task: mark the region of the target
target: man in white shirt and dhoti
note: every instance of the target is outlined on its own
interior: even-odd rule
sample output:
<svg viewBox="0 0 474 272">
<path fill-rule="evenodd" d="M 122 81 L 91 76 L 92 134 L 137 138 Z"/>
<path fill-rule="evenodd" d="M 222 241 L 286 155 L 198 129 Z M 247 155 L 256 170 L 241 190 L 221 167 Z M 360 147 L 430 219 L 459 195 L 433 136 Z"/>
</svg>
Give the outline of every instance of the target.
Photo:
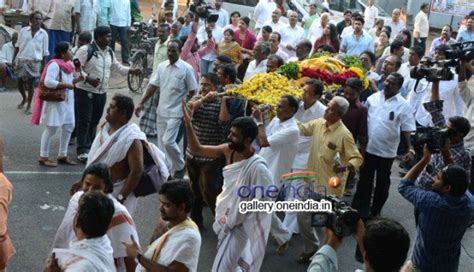
<svg viewBox="0 0 474 272">
<path fill-rule="evenodd" d="M 53 249 L 52 254 L 48 260 L 44 271 L 115 271 L 112 245 L 106 233 L 114 213 L 114 205 L 112 200 L 101 192 L 96 191 L 86 193 L 80 199 L 77 214 L 74 219 L 74 231 L 78 240 L 71 243 L 69 249 Z"/>
<path fill-rule="evenodd" d="M 120 203 L 110 194 L 113 190 L 113 186 L 110 172 L 107 165 L 103 163 L 97 163 L 87 167 L 84 171 L 82 178 L 82 190 L 74 194 L 70 200 L 64 217 L 56 233 L 52 248 L 61 248 L 66 249 L 70 248 L 71 243 L 75 242 L 77 239 L 74 229 L 74 219 L 77 214 L 80 199 L 86 192 L 97 191 L 102 192 L 108 195 L 113 202 L 115 211 L 110 224 L 107 230 L 107 235 L 111 242 L 115 266 L 117 272 L 134 271 L 136 267 L 136 263 L 134 258 L 127 257 L 125 246 L 120 242 L 124 241 L 131 242 L 132 236 L 135 241 L 139 241 L 135 223 L 124 205 Z"/>
<path fill-rule="evenodd" d="M 281 184 L 280 180 L 282 175 L 290 172 L 293 161 L 296 155 L 299 131 L 294 115 L 298 109 L 298 101 L 292 96 L 286 95 L 281 97 L 276 110 L 276 116 L 265 128 L 264 126 L 262 113 L 258 109 L 254 111 L 254 117 L 256 118 L 259 131 L 256 139 L 258 144 L 261 148 L 259 155 L 267 161 L 268 167 L 273 176 L 273 183 L 280 188 L 284 188 Z M 276 213 L 272 213 L 271 233 L 278 243 L 277 253 L 282 254 L 286 252 L 292 233 L 283 224 L 281 220 L 277 217 Z M 283 196 L 284 200 L 288 196 Z"/>
<path fill-rule="evenodd" d="M 242 205 L 247 204 L 241 201 L 259 200 L 264 201 L 273 201 L 269 197 L 258 193 L 254 195 L 247 193 L 257 186 L 265 188 L 273 184 L 272 176 L 265 160 L 255 153 L 252 144 L 258 133 L 257 123 L 250 117 L 240 117 L 234 120 L 228 137 L 229 143 L 213 146 L 205 146 L 201 145 L 193 130 L 188 110 L 183 103 L 184 119 L 190 151 L 197 156 L 217 158 L 225 157 L 226 165 L 223 170 L 224 183 L 221 194 L 217 196 L 215 220 L 213 228 L 218 236 L 218 251 L 215 257 L 212 272 L 223 271 L 259 271 L 265 254 L 267 241 L 270 229 L 272 215 L 266 211 L 244 212 Z"/>
</svg>

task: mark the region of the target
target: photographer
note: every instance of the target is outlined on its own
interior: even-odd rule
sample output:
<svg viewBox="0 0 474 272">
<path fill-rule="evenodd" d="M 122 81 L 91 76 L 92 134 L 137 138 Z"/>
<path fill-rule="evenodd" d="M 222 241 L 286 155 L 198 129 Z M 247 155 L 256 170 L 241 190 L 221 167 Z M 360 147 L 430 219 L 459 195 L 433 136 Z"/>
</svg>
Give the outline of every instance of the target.
<svg viewBox="0 0 474 272">
<path fill-rule="evenodd" d="M 445 66 L 442 69 L 449 69 L 444 62 L 447 60 L 447 52 L 452 48 L 448 45 L 441 45 L 435 50 L 434 61 L 439 62 L 424 68 L 428 70 L 429 75 L 424 75 L 422 79 L 420 79 L 413 92 L 410 93 L 408 100 L 415 110 L 415 118 L 419 125 L 427 127 L 433 126 L 430 113 L 424 109 L 423 104 L 425 102 L 429 102 L 431 95 L 429 91 L 432 87 L 432 82 L 437 79 L 430 78 L 432 72 L 429 70 L 436 69 L 440 69 L 439 65 Z M 455 116 L 464 116 L 464 103 L 459 93 L 457 81 L 458 77 L 456 74 L 449 80 L 442 80 L 439 84 L 440 93 L 439 94 L 441 100 L 443 100 L 443 114 L 446 119 Z M 436 76 L 438 77 L 440 72 L 436 72 Z"/>
<path fill-rule="evenodd" d="M 424 108 L 431 114 L 433 124 L 437 127 L 447 127 L 447 132 L 442 132 L 438 135 L 433 135 L 433 137 L 439 137 L 441 138 L 439 147 L 433 147 L 428 145 L 429 148 L 440 148 L 440 152 L 432 153 L 429 163 L 429 167 L 423 171 L 416 181 L 417 185 L 427 190 L 431 189 L 434 178 L 438 171 L 442 169 L 447 165 L 454 163 L 457 164 L 466 170 L 468 177 L 469 175 L 471 160 L 469 150 L 465 147 L 463 139 L 469 132 L 471 128 L 469 122 L 466 118 L 459 116 L 450 117 L 446 126 L 445 125 L 446 121 L 443 115 L 443 105 L 444 101 L 440 100 L 439 81 L 434 81 L 432 85 L 431 101 L 423 104 Z"/>
<path fill-rule="evenodd" d="M 474 193 L 474 90 L 470 89 L 466 80 L 465 75 L 465 70 L 472 70 L 471 64 L 467 61 L 462 61 L 460 67 L 459 76 L 459 80 L 458 85 L 460 94 L 466 106 L 466 115 L 469 119 L 471 125 L 471 129 L 467 136 L 465 136 L 465 141 L 467 145 L 470 150 L 471 160 L 471 168 L 470 172 L 471 176 L 470 185 L 470 189 L 471 193 Z"/>
<path fill-rule="evenodd" d="M 380 218 L 370 221 L 365 228 L 364 223 L 360 219 L 353 235 L 364 257 L 365 271 L 369 272 L 374 271 L 398 271 L 405 261 L 410 244 L 410 239 L 406 230 L 397 222 L 391 219 Z M 337 250 L 342 244 L 342 238 L 335 235 L 331 228 L 325 228 L 327 243 L 319 249 L 313 257 L 307 272 L 328 272 L 337 271 Z"/>
<path fill-rule="evenodd" d="M 405 266 L 403 271 L 458 271 L 462 238 L 474 212 L 474 199 L 470 193 L 466 192 L 468 185 L 467 172 L 462 167 L 455 165 L 450 165 L 444 168 L 433 178 L 432 191 L 424 190 L 415 186 L 415 181 L 426 167 L 432 158 L 429 149 L 425 145 L 423 157 L 405 176 L 398 188 L 401 195 L 413 204 L 420 213 L 415 243 L 411 258 Z"/>
</svg>

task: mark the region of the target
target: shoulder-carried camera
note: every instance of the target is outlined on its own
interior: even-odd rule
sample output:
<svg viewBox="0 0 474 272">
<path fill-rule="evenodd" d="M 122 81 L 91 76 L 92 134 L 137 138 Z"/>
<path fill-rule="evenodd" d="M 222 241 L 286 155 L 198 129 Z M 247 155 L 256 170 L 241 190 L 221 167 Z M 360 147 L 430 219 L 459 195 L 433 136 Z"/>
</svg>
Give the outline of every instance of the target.
<svg viewBox="0 0 474 272">
<path fill-rule="evenodd" d="M 218 14 L 211 14 L 213 8 L 203 0 L 196 0 L 189 6 L 189 10 L 194 13 L 199 17 L 202 19 L 204 19 L 209 22 L 216 22 L 218 19 Z"/>
<path fill-rule="evenodd" d="M 341 200 L 335 196 L 331 195 L 322 198 L 332 203 L 332 210 L 329 212 L 317 212 L 312 215 L 311 225 L 315 227 L 327 227 L 331 229 L 338 237 L 346 237 L 352 235 L 356 229 L 357 223 L 360 218 L 358 211 L 354 209 L 346 202 Z"/>
<path fill-rule="evenodd" d="M 441 148 L 441 147 L 445 145 L 447 140 L 456 132 L 452 129 L 437 127 L 418 127 L 415 133 L 411 133 L 411 140 L 414 146 L 423 146 L 426 144 L 429 150 L 433 153 L 439 153 Z"/>
<path fill-rule="evenodd" d="M 469 41 L 467 42 L 451 44 L 451 49 L 447 50 L 446 53 L 446 58 L 449 59 L 453 60 L 457 59 L 461 60 L 470 61 L 474 58 L 474 41 Z"/>
<path fill-rule="evenodd" d="M 459 64 L 454 60 L 442 60 L 434 61 L 428 58 L 425 58 L 421 60 L 419 65 L 414 67 L 410 71 L 410 77 L 418 80 L 424 78 L 429 82 L 445 80 L 446 81 L 453 80 L 455 74 L 451 71 L 451 67 L 455 67 Z"/>
</svg>

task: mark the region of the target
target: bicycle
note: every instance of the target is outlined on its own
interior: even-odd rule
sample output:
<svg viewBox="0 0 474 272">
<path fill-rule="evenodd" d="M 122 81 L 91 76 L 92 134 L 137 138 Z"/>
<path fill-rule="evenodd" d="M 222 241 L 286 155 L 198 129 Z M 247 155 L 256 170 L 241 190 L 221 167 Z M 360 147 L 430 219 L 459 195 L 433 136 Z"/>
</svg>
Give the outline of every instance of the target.
<svg viewBox="0 0 474 272">
<path fill-rule="evenodd" d="M 130 30 L 130 40 L 132 56 L 130 60 L 131 62 L 131 68 L 140 68 L 143 72 L 139 75 L 128 74 L 127 81 L 129 89 L 135 93 L 142 93 L 145 86 L 144 81 L 149 80 L 152 73 L 152 68 L 154 49 L 155 44 L 157 40 L 156 35 L 156 28 L 155 23 L 153 20 L 148 24 L 141 22 L 134 23 Z"/>
</svg>

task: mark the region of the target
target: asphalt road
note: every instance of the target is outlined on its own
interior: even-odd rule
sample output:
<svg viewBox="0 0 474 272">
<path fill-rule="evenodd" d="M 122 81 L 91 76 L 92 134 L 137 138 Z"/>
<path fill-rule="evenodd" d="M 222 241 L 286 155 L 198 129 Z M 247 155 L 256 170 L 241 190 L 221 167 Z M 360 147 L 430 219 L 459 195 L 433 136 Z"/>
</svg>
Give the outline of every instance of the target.
<svg viewBox="0 0 474 272">
<path fill-rule="evenodd" d="M 39 166 L 37 162 L 39 151 L 40 139 L 43 127 L 30 126 L 30 117 L 15 107 L 20 101 L 19 94 L 14 89 L 4 93 L 0 93 L 0 135 L 5 138 L 6 146 L 5 170 L 7 176 L 14 185 L 13 200 L 10 207 L 9 222 L 9 231 L 17 251 L 7 271 L 41 271 L 42 266 L 51 249 L 51 245 L 57 228 L 63 216 L 70 197 L 68 192 L 70 185 L 80 177 L 80 173 L 83 169 L 83 165 L 75 166 L 60 166 L 54 169 L 47 169 Z M 267 252 L 261 271 L 305 271 L 307 267 L 296 262 L 296 258 L 302 252 L 302 240 L 299 235 L 295 235 L 292 240 L 288 252 L 283 256 L 279 256 L 275 252 L 277 246 L 274 239 L 270 237 Z M 415 238 L 415 229 L 413 213 L 413 207 L 399 195 L 396 189 L 399 181 L 397 165 L 393 167 L 392 184 L 389 198 L 381 215 L 398 220 L 409 231 L 412 244 Z M 140 199 L 139 207 L 134 218 L 136 222 L 142 246 L 146 246 L 159 215 L 157 195 L 153 195 Z M 207 209 L 205 215 L 205 229 L 202 233 L 202 244 L 198 271 L 210 271 L 215 254 L 217 241 L 211 227 L 212 217 Z M 339 271 L 353 271 L 364 266 L 354 260 L 355 241 L 351 238 L 346 238 L 338 253 L 339 259 Z M 459 271 L 464 272 L 473 271 L 474 263 L 474 229 L 470 228 L 464 236 Z M 116 92 L 129 93 L 125 87 L 124 82 L 114 82 L 113 86 L 122 88 L 110 89 L 109 98 Z M 51 147 L 51 156 L 58 151 L 58 136 L 56 136 Z M 75 147 L 70 147 L 69 155 L 75 155 Z M 135 102 L 139 99 L 140 95 L 134 95 Z M 471 257 L 466 256 L 466 250 Z"/>
</svg>

